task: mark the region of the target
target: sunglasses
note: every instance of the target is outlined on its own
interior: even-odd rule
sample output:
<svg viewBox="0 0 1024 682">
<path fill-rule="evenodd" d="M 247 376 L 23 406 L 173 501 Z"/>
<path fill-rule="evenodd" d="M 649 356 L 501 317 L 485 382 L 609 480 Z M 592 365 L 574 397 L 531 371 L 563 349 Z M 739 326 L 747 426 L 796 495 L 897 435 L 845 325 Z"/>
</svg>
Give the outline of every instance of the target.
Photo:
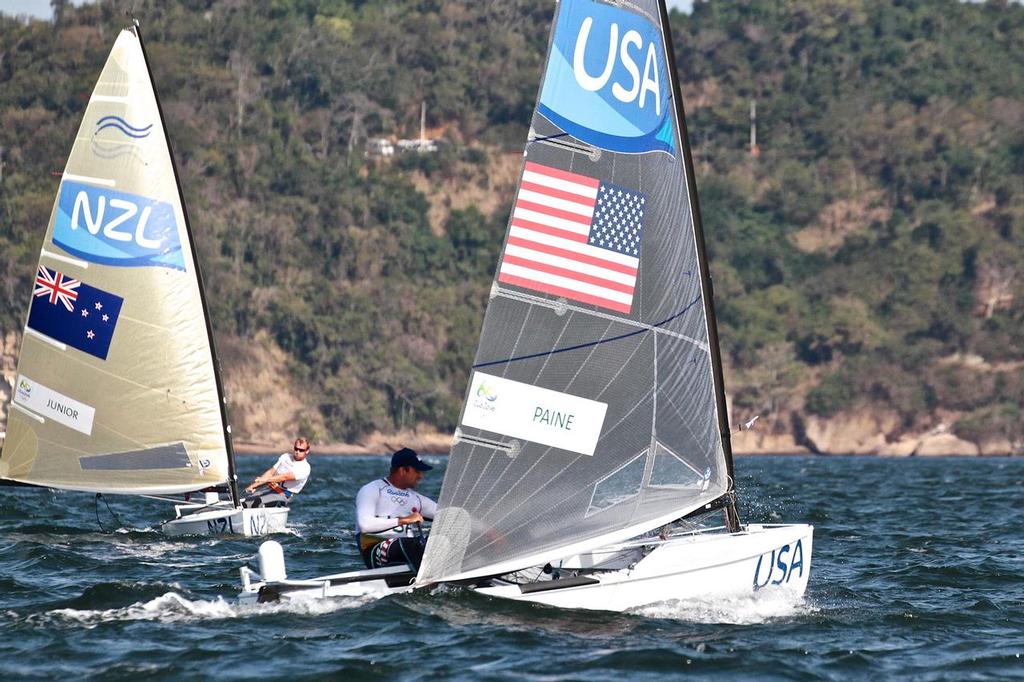
<svg viewBox="0 0 1024 682">
<path fill-rule="evenodd" d="M 304 453 L 309 451 L 309 448 L 303 448 L 295 447 L 292 449 L 296 452 Z"/>
</svg>

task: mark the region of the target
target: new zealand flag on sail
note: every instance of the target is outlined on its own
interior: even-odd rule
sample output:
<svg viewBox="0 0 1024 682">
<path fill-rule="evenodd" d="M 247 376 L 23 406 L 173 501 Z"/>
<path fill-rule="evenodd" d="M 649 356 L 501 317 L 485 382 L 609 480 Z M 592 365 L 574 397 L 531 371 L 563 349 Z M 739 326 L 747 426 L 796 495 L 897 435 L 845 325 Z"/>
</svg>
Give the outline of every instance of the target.
<svg viewBox="0 0 1024 682">
<path fill-rule="evenodd" d="M 27 326 L 37 332 L 101 359 L 106 359 L 123 301 L 121 297 L 88 285 L 81 281 L 39 265 Z"/>
</svg>

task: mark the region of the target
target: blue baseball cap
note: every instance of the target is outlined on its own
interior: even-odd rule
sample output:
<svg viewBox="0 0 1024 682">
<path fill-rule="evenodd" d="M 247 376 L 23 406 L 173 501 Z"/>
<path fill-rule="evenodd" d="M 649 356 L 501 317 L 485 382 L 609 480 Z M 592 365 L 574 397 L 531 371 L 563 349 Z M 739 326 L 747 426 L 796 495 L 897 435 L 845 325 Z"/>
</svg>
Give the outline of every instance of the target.
<svg viewBox="0 0 1024 682">
<path fill-rule="evenodd" d="M 432 469 L 433 467 L 423 462 L 415 451 L 409 448 L 402 448 L 394 453 L 391 460 L 391 468 L 396 469 L 402 467 L 409 466 L 421 471 L 427 471 Z"/>
</svg>

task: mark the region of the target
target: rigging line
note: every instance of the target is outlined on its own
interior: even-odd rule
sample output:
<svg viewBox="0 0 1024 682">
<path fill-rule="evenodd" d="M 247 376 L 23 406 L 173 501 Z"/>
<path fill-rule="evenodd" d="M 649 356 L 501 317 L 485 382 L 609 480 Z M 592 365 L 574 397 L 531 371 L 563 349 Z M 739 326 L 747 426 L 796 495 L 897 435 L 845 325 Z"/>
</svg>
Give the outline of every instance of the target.
<svg viewBox="0 0 1024 682">
<path fill-rule="evenodd" d="M 487 362 L 474 364 L 471 368 L 476 369 L 490 366 L 547 356 L 559 353 L 572 351 L 620 340 L 658 329 L 688 312 L 693 306 L 701 301 L 701 297 L 697 296 L 696 298 L 675 314 L 653 325 L 606 339 L 597 340 L 563 348 L 500 360 L 495 360 Z"/>
<path fill-rule="evenodd" d="M 589 316 L 618 322 L 624 325 L 642 329 L 649 329 L 653 327 L 644 323 L 594 309 L 571 304 L 563 299 L 556 301 L 496 286 L 497 291 L 494 295 L 552 310 L 556 312 L 560 309 L 585 314 Z M 659 332 L 688 342 L 707 351 L 706 343 L 699 340 L 668 329 L 663 329 Z M 692 276 L 692 272 L 686 271 L 680 274 L 687 277 Z"/>
<path fill-rule="evenodd" d="M 562 133 L 540 137 L 535 137 L 532 139 L 527 140 L 527 144 L 531 144 L 537 142 L 543 142 L 549 140 L 555 139 L 568 136 L 568 133 L 562 131 Z"/>
<path fill-rule="evenodd" d="M 97 523 L 102 533 L 106 533 L 110 532 L 103 528 L 99 514 L 99 501 L 102 499 L 108 511 L 117 524 L 117 528 L 123 528 L 125 525 L 115 512 L 111 509 L 105 497 L 100 493 L 96 493 L 95 498 L 95 511 Z"/>
</svg>

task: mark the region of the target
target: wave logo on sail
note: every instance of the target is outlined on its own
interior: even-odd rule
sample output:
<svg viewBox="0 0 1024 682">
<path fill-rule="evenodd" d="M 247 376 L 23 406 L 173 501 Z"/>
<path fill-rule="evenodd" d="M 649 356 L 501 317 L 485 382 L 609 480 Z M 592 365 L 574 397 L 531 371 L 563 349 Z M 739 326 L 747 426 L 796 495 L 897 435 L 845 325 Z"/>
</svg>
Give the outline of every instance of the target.
<svg viewBox="0 0 1024 682">
<path fill-rule="evenodd" d="M 153 123 L 142 127 L 134 126 L 124 119 L 120 117 L 112 115 L 108 115 L 101 118 L 96 122 L 97 128 L 95 132 L 98 133 L 106 129 L 113 129 L 131 138 L 139 139 L 148 137 L 152 131 Z"/>
<path fill-rule="evenodd" d="M 92 262 L 106 265 L 127 267 L 158 266 L 184 271 L 186 267 L 179 236 L 178 225 L 172 205 L 162 201 L 108 188 L 101 188 L 66 179 L 61 185 L 53 235 L 53 243 L 71 254 Z"/>
<path fill-rule="evenodd" d="M 539 113 L 563 130 L 582 141 L 610 151 L 627 153 L 664 152 L 675 156 L 675 139 L 672 118 L 671 86 L 659 27 L 638 14 L 591 0 L 562 0 L 538 108 Z"/>
</svg>

